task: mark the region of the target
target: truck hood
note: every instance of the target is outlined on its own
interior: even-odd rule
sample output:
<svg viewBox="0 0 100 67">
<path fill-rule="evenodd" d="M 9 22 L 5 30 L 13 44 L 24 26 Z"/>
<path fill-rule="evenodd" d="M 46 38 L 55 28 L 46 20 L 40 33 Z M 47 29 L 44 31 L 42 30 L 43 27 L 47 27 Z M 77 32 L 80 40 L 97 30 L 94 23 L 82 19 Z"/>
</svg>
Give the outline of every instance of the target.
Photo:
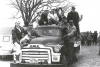
<svg viewBox="0 0 100 67">
<path fill-rule="evenodd" d="M 61 38 L 61 37 L 48 36 L 43 36 L 45 37 L 39 37 L 35 38 L 30 41 L 30 44 L 43 44 L 44 45 L 49 43 L 54 44 L 55 44 L 55 45 L 60 43 L 62 41 Z"/>
</svg>

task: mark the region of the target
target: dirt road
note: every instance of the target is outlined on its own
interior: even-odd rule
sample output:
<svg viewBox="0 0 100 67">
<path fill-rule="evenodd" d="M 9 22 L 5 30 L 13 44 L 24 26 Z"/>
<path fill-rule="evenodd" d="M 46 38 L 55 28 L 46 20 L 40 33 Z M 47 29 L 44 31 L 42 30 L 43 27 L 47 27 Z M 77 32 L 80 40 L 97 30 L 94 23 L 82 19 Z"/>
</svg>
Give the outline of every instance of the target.
<svg viewBox="0 0 100 67">
<path fill-rule="evenodd" d="M 76 63 L 70 66 L 71 67 L 100 67 L 100 56 L 96 54 L 98 54 L 99 47 L 97 46 L 91 45 L 93 46 L 82 46 L 80 56 L 79 57 L 79 61 Z"/>
</svg>

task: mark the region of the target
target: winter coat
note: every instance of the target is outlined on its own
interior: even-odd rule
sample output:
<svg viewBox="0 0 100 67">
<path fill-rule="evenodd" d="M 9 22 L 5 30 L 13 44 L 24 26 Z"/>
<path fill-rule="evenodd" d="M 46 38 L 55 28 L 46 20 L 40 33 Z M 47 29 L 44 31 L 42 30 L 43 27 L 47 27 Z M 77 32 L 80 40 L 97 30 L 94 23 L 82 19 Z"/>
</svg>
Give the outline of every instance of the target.
<svg viewBox="0 0 100 67">
<path fill-rule="evenodd" d="M 79 16 L 78 12 L 74 11 L 76 12 L 72 12 L 72 11 L 68 13 L 67 18 L 68 22 L 70 21 L 68 20 L 73 20 L 74 22 L 74 24 L 78 24 L 79 20 Z"/>
<path fill-rule="evenodd" d="M 20 43 L 20 41 L 23 37 L 24 36 L 27 34 L 27 30 L 26 32 L 21 26 L 19 31 L 15 26 L 14 29 L 12 31 L 12 37 L 13 43 L 18 42 L 16 43 Z"/>
</svg>

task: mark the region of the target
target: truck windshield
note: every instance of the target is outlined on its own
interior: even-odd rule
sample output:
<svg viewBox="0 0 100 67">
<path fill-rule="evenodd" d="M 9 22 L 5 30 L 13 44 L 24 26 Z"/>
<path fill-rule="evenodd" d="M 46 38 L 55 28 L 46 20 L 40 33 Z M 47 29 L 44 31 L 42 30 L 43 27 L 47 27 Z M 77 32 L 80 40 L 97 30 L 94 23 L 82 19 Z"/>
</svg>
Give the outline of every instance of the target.
<svg viewBox="0 0 100 67">
<path fill-rule="evenodd" d="M 36 28 L 36 30 L 39 35 L 50 36 L 61 36 L 61 29 L 59 28 L 49 28 L 51 27 L 47 28 L 48 27 L 44 28 Z"/>
</svg>

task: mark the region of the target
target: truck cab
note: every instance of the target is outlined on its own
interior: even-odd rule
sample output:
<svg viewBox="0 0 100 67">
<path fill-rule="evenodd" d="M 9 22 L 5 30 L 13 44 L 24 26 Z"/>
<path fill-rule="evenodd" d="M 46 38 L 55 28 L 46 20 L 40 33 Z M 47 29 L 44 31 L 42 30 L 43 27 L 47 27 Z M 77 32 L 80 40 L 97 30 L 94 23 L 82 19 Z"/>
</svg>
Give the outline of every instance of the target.
<svg viewBox="0 0 100 67">
<path fill-rule="evenodd" d="M 39 37 L 33 38 L 27 46 L 22 47 L 21 52 L 22 50 L 21 56 L 21 60 L 25 62 L 26 63 L 36 63 L 34 64 L 38 63 L 36 64 L 41 63 L 46 63 L 50 64 L 57 63 L 61 63 L 61 55 L 60 51 L 63 45 L 62 34 L 62 27 L 60 26 L 55 26 L 49 25 L 51 26 L 40 26 L 36 28 L 35 27 L 35 31 L 40 35 L 44 35 L 41 37 Z"/>
<path fill-rule="evenodd" d="M 32 39 L 28 45 L 28 46 L 23 47 L 22 50 L 22 60 L 26 61 L 24 62 L 32 63 L 36 63 L 47 62 L 49 64 L 57 62 L 60 62 L 60 54 L 61 56 L 60 50 L 63 45 L 61 35 L 62 37 L 61 27 L 59 26 L 40 26 L 36 28 L 35 27 L 36 32 L 40 35 L 43 35 L 43 37 L 37 37 Z"/>
</svg>

